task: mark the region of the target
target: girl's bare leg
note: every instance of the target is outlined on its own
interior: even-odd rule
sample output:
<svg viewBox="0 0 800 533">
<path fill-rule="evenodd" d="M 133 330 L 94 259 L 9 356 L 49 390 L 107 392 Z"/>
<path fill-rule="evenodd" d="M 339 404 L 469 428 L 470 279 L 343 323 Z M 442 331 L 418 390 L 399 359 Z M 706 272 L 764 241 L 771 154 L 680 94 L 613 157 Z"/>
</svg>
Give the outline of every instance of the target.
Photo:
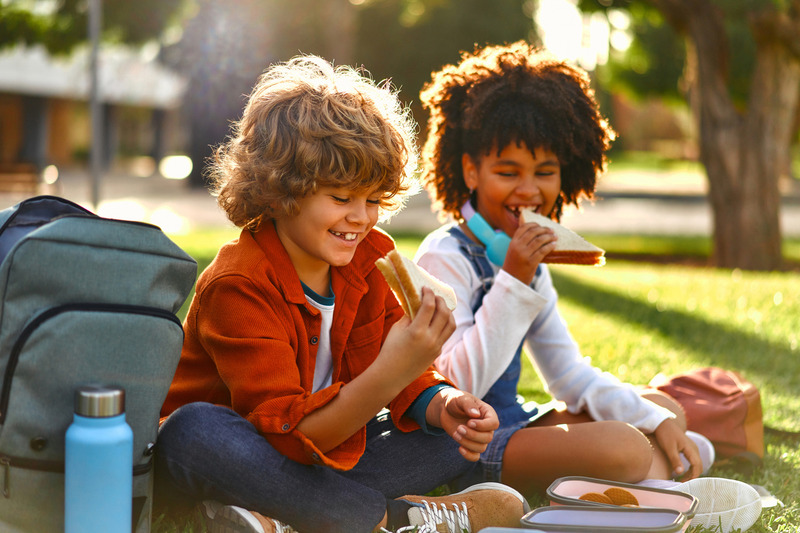
<svg viewBox="0 0 800 533">
<path fill-rule="evenodd" d="M 567 412 L 551 412 L 529 426 L 516 432 L 509 441 L 503 457 L 502 482 L 511 486 L 525 494 L 542 491 L 559 476 L 578 475 L 625 482 L 638 482 L 646 477 L 653 461 L 653 449 L 649 441 L 640 431 L 626 423 L 615 421 L 594 422 L 585 414 L 573 415 Z"/>
<path fill-rule="evenodd" d="M 573 414 L 565 410 L 550 412 L 527 427 L 516 432 L 508 442 L 503 458 L 502 481 L 525 494 L 544 491 L 556 478 L 572 475 L 593 477 L 634 484 L 644 479 L 671 479 L 672 469 L 665 454 L 657 444 L 653 435 L 645 435 L 637 429 L 623 422 L 613 421 L 596 422 L 586 413 Z M 686 431 L 686 415 L 680 405 L 670 396 L 658 390 L 642 388 L 638 393 L 643 397 L 675 413 L 678 425 Z"/>
<path fill-rule="evenodd" d="M 556 478 L 568 475 L 579 475 L 632 483 L 647 479 L 671 479 L 672 470 L 664 453 L 657 444 L 653 435 L 645 435 L 635 428 L 625 423 L 617 421 L 595 421 L 586 413 L 573 414 L 563 410 L 549 413 L 513 435 L 509 441 L 503 458 L 502 481 L 525 494 L 545 490 Z M 641 388 L 641 396 L 675 413 L 679 426 L 685 430 L 686 418 L 683 409 L 672 397 L 657 390 Z"/>
</svg>

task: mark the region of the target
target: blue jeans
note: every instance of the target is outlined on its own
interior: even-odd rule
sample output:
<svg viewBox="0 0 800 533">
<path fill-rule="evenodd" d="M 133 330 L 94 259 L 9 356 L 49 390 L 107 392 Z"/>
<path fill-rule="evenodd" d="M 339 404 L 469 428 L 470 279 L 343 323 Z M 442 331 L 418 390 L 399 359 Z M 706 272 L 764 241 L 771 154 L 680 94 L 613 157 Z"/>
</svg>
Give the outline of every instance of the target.
<svg viewBox="0 0 800 533">
<path fill-rule="evenodd" d="M 420 430 L 404 433 L 395 428 L 388 414 L 381 414 L 367 424 L 366 451 L 354 468 L 348 471 L 338 471 L 325 466 L 300 464 L 287 458 L 274 449 L 257 431 L 253 425 L 230 409 L 205 403 L 192 403 L 179 408 L 163 423 L 159 431 L 156 458 L 156 480 L 167 480 L 171 486 L 197 501 L 211 499 L 245 508 L 276 519 L 304 532 L 371 532 L 384 516 L 388 499 L 414 494 L 421 495 L 458 478 L 461 485 L 482 479 L 481 464 L 466 461 L 458 451 L 458 444 L 448 436 L 433 436 Z"/>
</svg>

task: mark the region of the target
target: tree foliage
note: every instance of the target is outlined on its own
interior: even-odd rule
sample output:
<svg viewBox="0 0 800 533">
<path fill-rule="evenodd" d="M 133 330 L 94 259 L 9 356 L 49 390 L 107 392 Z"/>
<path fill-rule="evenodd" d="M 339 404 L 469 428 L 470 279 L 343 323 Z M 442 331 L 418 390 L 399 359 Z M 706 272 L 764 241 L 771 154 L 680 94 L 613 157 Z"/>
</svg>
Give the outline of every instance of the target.
<svg viewBox="0 0 800 533">
<path fill-rule="evenodd" d="M 639 42 L 630 55 L 643 66 L 642 72 L 655 79 L 668 81 L 669 77 L 650 76 L 646 68 L 663 66 L 658 57 L 669 53 L 666 45 L 659 49 L 648 44 L 647 38 L 657 35 L 654 13 L 658 13 L 684 44 L 684 66 L 678 87 L 685 96 L 698 125 L 700 157 L 709 179 L 709 198 L 713 209 L 715 259 L 718 266 L 766 270 L 780 268 L 782 264 L 780 218 L 781 197 L 778 183 L 789 174 L 791 145 L 796 138 L 800 113 L 800 6 L 800 0 L 601 0 L 602 4 L 587 0 L 580 0 L 583 9 L 627 9 L 637 22 Z M 642 85 L 636 77 L 620 75 L 619 79 Z"/>
<path fill-rule="evenodd" d="M 476 45 L 508 43 L 521 39 L 535 39 L 532 17 L 533 3 L 526 0 L 493 0 L 488 7 L 486 0 L 373 0 L 364 4 L 359 14 L 356 42 L 356 63 L 365 65 L 379 79 L 391 78 L 394 84 L 401 88 L 401 95 L 414 109 L 416 115 L 422 113 L 417 104 L 421 88 L 430 78 L 431 72 L 449 63 L 458 62 L 461 51 L 472 51 Z"/>
<path fill-rule="evenodd" d="M 484 0 L 369 0 L 360 5 L 344 0 L 230 0 L 225 4 L 208 0 L 197 0 L 197 13 L 187 22 L 182 41 L 165 54 L 169 62 L 190 76 L 192 89 L 186 103 L 191 107 L 190 120 L 199 122 L 192 128 L 192 152 L 196 168 L 202 168 L 202 159 L 210 154 L 209 147 L 222 141 L 229 122 L 238 117 L 244 102 L 242 95 L 248 92 L 260 71 L 273 61 L 285 60 L 300 53 L 314 53 L 339 64 L 363 65 L 377 80 L 390 78 L 401 91 L 401 98 L 410 104 L 417 100 L 420 89 L 433 71 L 448 62 L 457 61 L 461 50 L 471 50 L 476 43 L 507 42 L 530 37 L 533 25 L 527 0 L 494 0 L 490 10 Z M 199 170 L 192 177 L 192 184 L 203 185 Z M 424 121 L 418 106 L 413 109 L 419 121 Z M 235 31 L 219 30 L 220 26 L 234 27 Z"/>
<path fill-rule="evenodd" d="M 607 90 L 623 91 L 637 98 L 663 98 L 667 100 L 683 101 L 684 97 L 679 88 L 679 82 L 684 68 L 685 44 L 657 11 L 641 4 L 630 7 L 631 23 L 630 31 L 633 39 L 629 48 L 623 52 L 616 51 L 610 54 L 610 61 L 605 65 L 598 66 L 598 75 Z"/>
<path fill-rule="evenodd" d="M 647 2 L 625 0 L 602 4 L 594 0 L 581 0 L 580 9 L 589 12 L 604 9 L 625 9 L 631 18 L 630 32 L 633 40 L 628 50 L 611 54 L 610 62 L 599 70 L 603 83 L 612 89 L 625 91 L 635 97 L 645 98 L 649 97 L 662 98 L 671 101 L 685 100 L 685 89 L 682 85 L 686 54 L 686 42 L 659 10 Z M 727 86 L 733 100 L 740 107 L 745 105 L 755 61 L 755 43 L 748 22 L 749 18 L 748 11 L 755 3 L 750 0 L 731 0 L 729 7 L 720 13 L 724 18 L 724 24 L 732 58 L 728 65 Z"/>
<path fill-rule="evenodd" d="M 26 45 L 43 44 L 51 54 L 66 54 L 88 39 L 88 25 L 89 5 L 86 0 L 57 0 L 46 13 L 31 10 L 29 1 L 11 0 L 6 2 L 0 2 L 0 48 L 21 44 Z M 135 44 L 139 44 L 159 37 L 167 26 L 174 22 L 186 4 L 181 0 L 102 0 L 102 27 L 104 40 Z"/>
</svg>

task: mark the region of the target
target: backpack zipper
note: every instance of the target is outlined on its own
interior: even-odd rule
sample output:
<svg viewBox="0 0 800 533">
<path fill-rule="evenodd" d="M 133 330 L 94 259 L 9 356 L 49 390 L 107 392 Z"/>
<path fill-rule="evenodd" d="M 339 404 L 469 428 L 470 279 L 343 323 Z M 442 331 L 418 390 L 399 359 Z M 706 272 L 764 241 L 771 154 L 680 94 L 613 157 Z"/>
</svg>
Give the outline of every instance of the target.
<svg viewBox="0 0 800 533">
<path fill-rule="evenodd" d="M 136 305 L 120 304 L 86 303 L 71 303 L 50 308 L 41 313 L 25 326 L 15 342 L 10 353 L 2 385 L 2 391 L 0 395 L 0 426 L 5 422 L 6 413 L 10 397 L 10 389 L 20 354 L 25 343 L 32 334 L 42 323 L 59 314 L 72 311 L 91 312 L 102 312 L 126 314 L 135 314 L 167 319 L 182 327 L 180 320 L 173 313 L 159 308 Z"/>
<path fill-rule="evenodd" d="M 0 458 L 0 464 L 3 468 L 3 486 L 2 493 L 5 498 L 10 498 L 10 459 L 4 456 Z"/>
</svg>

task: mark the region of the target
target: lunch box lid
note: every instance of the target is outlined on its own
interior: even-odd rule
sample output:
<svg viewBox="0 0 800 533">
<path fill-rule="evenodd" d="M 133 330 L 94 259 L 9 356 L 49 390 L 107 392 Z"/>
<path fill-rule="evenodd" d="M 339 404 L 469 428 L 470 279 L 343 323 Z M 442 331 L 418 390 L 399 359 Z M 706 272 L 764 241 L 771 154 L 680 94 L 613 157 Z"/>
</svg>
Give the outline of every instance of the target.
<svg viewBox="0 0 800 533">
<path fill-rule="evenodd" d="M 686 516 L 678 510 L 662 508 L 635 508 L 603 506 L 561 505 L 534 509 L 522 517 L 521 523 L 524 527 L 538 529 L 547 533 L 598 532 L 639 533 L 671 533 L 681 531 L 686 521 Z"/>
</svg>

